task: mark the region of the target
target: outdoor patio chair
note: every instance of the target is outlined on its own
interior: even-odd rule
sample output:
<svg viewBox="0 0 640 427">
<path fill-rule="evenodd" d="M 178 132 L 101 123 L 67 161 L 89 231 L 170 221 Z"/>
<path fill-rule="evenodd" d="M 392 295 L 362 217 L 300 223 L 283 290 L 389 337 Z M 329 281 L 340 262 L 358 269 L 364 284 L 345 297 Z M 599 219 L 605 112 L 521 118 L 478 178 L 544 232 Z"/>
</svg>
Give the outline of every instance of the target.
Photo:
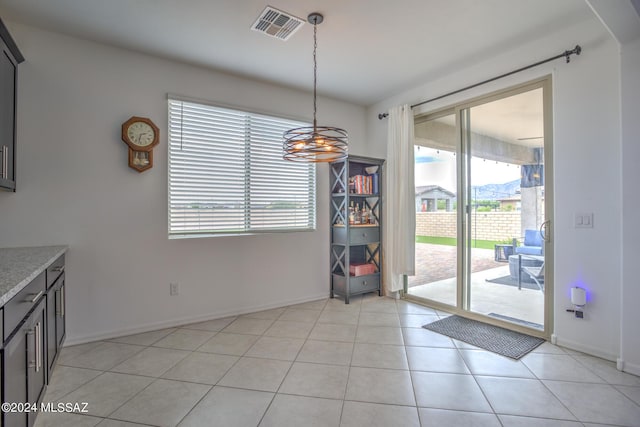
<svg viewBox="0 0 640 427">
<path fill-rule="evenodd" d="M 544 294 L 544 262 L 538 267 L 521 267 L 522 272 L 528 275 L 533 280 Z"/>
<path fill-rule="evenodd" d="M 543 241 L 542 236 L 540 231 L 531 229 L 526 229 L 523 244 L 524 245 L 515 247 L 515 254 L 532 255 L 543 255 Z"/>
</svg>

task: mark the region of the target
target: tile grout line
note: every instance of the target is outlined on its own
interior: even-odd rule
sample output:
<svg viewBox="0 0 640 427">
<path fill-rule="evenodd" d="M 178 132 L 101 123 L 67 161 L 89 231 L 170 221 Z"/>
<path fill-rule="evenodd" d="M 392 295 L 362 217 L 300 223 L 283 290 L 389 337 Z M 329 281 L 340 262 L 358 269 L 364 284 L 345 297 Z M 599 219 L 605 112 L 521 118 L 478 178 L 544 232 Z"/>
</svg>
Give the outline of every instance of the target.
<svg viewBox="0 0 640 427">
<path fill-rule="evenodd" d="M 569 356 L 576 362 L 596 376 L 604 381 L 604 384 L 608 385 L 623 395 L 633 403 L 639 407 L 640 407 L 640 403 L 636 402 L 632 399 L 629 398 L 626 394 L 619 390 L 616 386 L 628 386 L 623 384 L 615 384 L 610 382 L 605 378 L 601 375 L 600 375 L 593 369 L 577 357 L 595 357 L 590 355 L 576 355 L 566 352 L 565 353 Z M 616 368 L 616 372 L 623 374 L 628 374 L 623 371 L 618 371 Z M 634 387 L 639 387 L 640 387 L 640 383 L 637 384 L 639 385 Z M 599 384 L 597 383 L 591 383 L 594 384 Z M 631 386 L 629 387 L 633 387 L 635 386 Z"/>
<path fill-rule="evenodd" d="M 520 360 L 527 356 L 526 355 L 519 359 L 518 359 L 527 370 L 532 374 L 534 378 L 501 377 L 497 378 L 504 378 L 529 379 L 533 379 L 539 383 L 554 396 L 554 397 L 570 414 L 574 416 L 575 420 L 581 423 L 578 417 L 552 392 L 548 389 L 544 383 L 531 369 L 525 362 Z M 504 424 L 498 415 L 490 400 L 487 397 L 484 390 L 480 385 L 477 377 L 493 377 L 490 375 L 478 375 L 474 374 L 468 366 L 467 366 L 480 390 L 492 409 L 502 426 L 504 426 Z M 553 418 L 548 419 L 558 420 L 559 419 Z M 464 358 L 461 354 L 461 356 L 464 361 Z M 507 413 L 502 415 L 508 415 Z M 521 414 L 516 416 L 522 416 Z M 559 421 L 565 421 L 564 419 Z M 531 418 L 535 418 L 533 417 L 529 416 Z M 531 354 L 531 352 L 527 354 Z"/>
<path fill-rule="evenodd" d="M 640 408 L 640 403 L 637 402 L 632 399 L 625 393 L 618 389 L 617 386 L 626 387 L 635 387 L 633 386 L 617 385 L 609 384 L 610 386 L 620 393 L 626 398 Z M 636 388 L 640 389 L 640 386 L 636 387 Z"/>
<path fill-rule="evenodd" d="M 208 385 L 209 389 L 187 412 L 180 420 L 176 425 L 178 425 L 188 417 L 191 413 L 206 396 L 216 387 L 224 387 L 222 386 L 218 386 L 218 384 L 224 377 L 244 356 L 248 352 L 255 342 L 246 350 L 245 350 L 243 354 L 239 356 L 235 355 L 223 355 L 226 356 L 234 356 L 238 358 L 220 377 L 214 385 L 208 384 L 196 383 L 194 384 Z M 221 329 L 217 331 L 209 331 L 216 333 L 212 337 L 193 350 L 192 349 L 190 354 L 197 353 L 220 355 L 216 353 L 198 352 L 197 350 L 221 332 L 241 316 L 236 316 L 235 318 Z M 255 319 L 258 320 L 271 320 L 270 327 L 275 321 L 282 313 L 274 319 Z M 180 381 L 182 382 L 193 383 L 188 381 Z M 165 375 L 168 370 L 163 373 Z M 248 390 L 246 389 L 240 389 L 243 390 Z M 260 335 L 261 337 L 265 335 Z"/>
<path fill-rule="evenodd" d="M 154 378 L 147 386 L 143 388 L 137 393 L 132 396 L 124 402 L 113 411 L 109 413 L 106 418 L 108 418 L 132 400 L 137 396 L 161 379 L 162 375 L 163 375 L 187 357 L 195 352 L 195 350 L 191 350 L 186 355 L 168 369 L 163 372 L 160 376 Z M 187 413 L 188 415 L 197 404 L 201 400 L 213 389 L 213 386 L 209 385 L 209 389 L 205 392 L 203 396 Z M 146 348 L 162 348 L 160 347 L 153 347 L 153 345 L 172 333 L 172 332 L 146 346 Z M 124 361 L 131 359 L 141 352 L 139 352 Z M 184 418 L 183 416 L 176 425 L 178 425 Z M 119 421 L 132 422 L 129 420 L 121 420 Z M 112 369 L 119 365 L 120 364 L 116 364 Z M 126 375 L 134 375 L 132 374 L 128 374 L 120 373 Z M 217 335 L 217 333 L 213 336 Z"/>
<path fill-rule="evenodd" d="M 495 418 L 502 427 L 504 427 L 504 424 L 496 412 L 496 410 L 488 397 L 478 381 L 478 380 L 467 362 L 464 357 L 460 347 L 457 346 L 455 342 L 452 341 L 456 348 L 456 352 L 461 359 L 465 367 L 466 367 L 474 381 L 474 382 L 480 391 L 483 397 L 489 406 Z"/>
<path fill-rule="evenodd" d="M 314 322 L 313 326 L 309 331 L 306 336 L 303 343 L 298 350 L 295 357 L 291 363 L 285 374 L 280 382 L 269 403 L 265 409 L 256 426 L 259 426 L 270 409 L 279 393 L 281 387 L 294 364 L 302 349 L 308 340 L 308 337 L 311 333 L 323 311 L 326 306 L 326 301 L 324 306 L 315 322 Z M 276 319 L 279 319 L 286 311 L 285 309 Z M 271 324 L 275 323 L 275 321 Z M 250 349 L 246 350 L 249 351 Z"/>
<path fill-rule="evenodd" d="M 344 413 L 344 409 L 347 399 L 347 395 L 352 366 L 354 353 L 355 353 L 355 348 L 359 326 L 361 310 L 361 304 L 358 308 L 355 334 L 353 339 L 352 346 L 351 356 L 347 367 L 348 369 L 347 375 L 347 379 L 345 385 L 344 393 L 342 401 L 340 417 L 339 421 L 339 425 L 342 425 L 342 421 Z M 360 305 L 362 302 L 360 300 Z"/>
<path fill-rule="evenodd" d="M 118 406 L 105 417 L 108 418 L 128 403 L 138 395 L 148 388 L 157 381 L 158 377 L 152 381 L 146 386 L 144 387 L 120 405 Z M 128 421 L 126 422 L 130 422 L 132 421 Z M 122 374 L 125 375 L 127 374 Z M 121 420 L 124 421 L 126 420 Z"/>
<path fill-rule="evenodd" d="M 217 385 L 226 375 L 246 354 L 259 340 L 259 338 L 248 348 L 247 348 L 241 356 L 239 356 L 237 361 L 227 371 L 218 381 L 216 384 Z M 275 399 L 277 392 L 274 392 L 272 397 L 257 423 L 256 427 L 261 423 L 264 417 Z M 286 310 L 273 319 L 264 319 L 267 320 L 272 320 L 269 326 L 259 337 L 263 337 L 265 332 L 279 319 Z M 246 388 L 241 390 L 247 390 Z"/>
<path fill-rule="evenodd" d="M 192 412 L 207 396 L 211 391 L 213 391 L 216 386 L 217 385 L 209 385 L 209 390 L 205 393 L 203 395 L 186 413 L 177 423 L 176 426 L 180 425 Z"/>
<path fill-rule="evenodd" d="M 105 372 L 115 373 L 123 375 L 140 376 L 148 378 L 155 378 L 148 385 L 136 393 L 107 415 L 104 419 L 111 419 L 120 420 L 115 418 L 109 418 L 120 409 L 145 390 L 162 378 L 163 375 L 187 357 L 195 352 L 195 350 L 186 350 L 190 353 L 187 354 L 157 377 L 126 373 L 116 372 L 110 370 Z M 150 348 L 164 348 L 162 347 L 155 347 L 152 345 L 163 339 L 167 336 L 176 331 L 173 331 L 145 346 L 145 349 Z M 206 384 L 210 388 L 197 403 L 213 389 L 213 386 Z M 142 350 L 121 362 L 122 363 L 134 357 L 144 350 Z M 129 420 L 121 420 L 119 421 L 132 422 Z M 119 365 L 119 363 L 111 368 L 112 369 Z M 187 412 L 189 413 L 193 408 L 193 407 Z M 171 382 L 172 380 L 164 379 Z M 180 423 L 184 417 L 179 421 Z M 219 332 L 216 332 L 215 336 Z M 204 383 L 199 385 L 205 385 Z"/>
<path fill-rule="evenodd" d="M 589 384 L 607 386 L 611 388 L 617 392 L 626 399 L 637 406 L 640 406 L 638 405 L 630 399 L 623 393 L 616 389 L 612 385 L 605 383 L 604 384 L 600 383 L 588 383 L 576 382 L 557 380 L 539 380 L 543 387 L 551 393 L 562 405 L 562 406 L 566 408 L 569 413 L 573 415 L 578 422 L 583 423 L 593 423 L 590 421 L 584 421 L 577 415 L 562 401 L 558 395 L 548 388 L 544 381 L 549 381 L 567 383 L 585 384 Z"/>
<path fill-rule="evenodd" d="M 404 337 L 402 322 L 400 322 L 400 333 L 402 338 L 403 344 L 404 353 L 407 363 L 408 372 L 414 399 L 416 413 L 419 424 L 422 426 L 423 424 L 420 414 L 418 403 L 417 395 L 414 382 L 410 363 L 409 362 L 409 358 L 407 352 L 407 346 Z M 396 310 L 398 310 L 398 302 L 399 301 L 395 300 Z M 399 311 L 398 314 L 399 317 Z"/>
<path fill-rule="evenodd" d="M 67 392 L 56 399 L 56 403 L 60 401 L 68 395 L 76 391 L 83 386 L 94 380 L 99 377 L 107 371 L 103 371 L 95 369 L 72 367 L 74 366 L 60 365 L 68 368 L 81 369 L 85 369 L 97 372 L 101 372 L 99 374 L 85 382 L 79 385 L 79 386 L 68 392 Z M 46 395 L 46 391 L 43 397 L 43 402 Z"/>
</svg>

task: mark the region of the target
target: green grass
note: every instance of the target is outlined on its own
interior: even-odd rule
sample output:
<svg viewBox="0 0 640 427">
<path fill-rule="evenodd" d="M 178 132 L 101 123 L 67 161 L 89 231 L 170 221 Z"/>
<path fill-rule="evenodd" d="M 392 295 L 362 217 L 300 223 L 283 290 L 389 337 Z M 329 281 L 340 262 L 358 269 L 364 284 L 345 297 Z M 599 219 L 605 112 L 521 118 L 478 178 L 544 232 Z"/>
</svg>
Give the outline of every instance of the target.
<svg viewBox="0 0 640 427">
<path fill-rule="evenodd" d="M 452 246 L 456 246 L 458 240 L 454 238 L 445 237 L 425 236 L 416 236 L 416 243 L 425 243 L 443 245 Z M 471 244 L 473 248 L 494 249 L 494 245 L 502 243 L 500 241 L 480 240 L 472 240 Z"/>
</svg>

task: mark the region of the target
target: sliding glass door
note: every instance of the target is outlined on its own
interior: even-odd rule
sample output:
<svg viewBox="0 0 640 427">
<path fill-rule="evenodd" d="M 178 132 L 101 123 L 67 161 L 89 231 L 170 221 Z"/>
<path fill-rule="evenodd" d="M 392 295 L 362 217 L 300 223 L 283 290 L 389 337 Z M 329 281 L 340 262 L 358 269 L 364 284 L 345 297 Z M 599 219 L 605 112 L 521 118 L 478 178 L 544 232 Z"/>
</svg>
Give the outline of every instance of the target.
<svg viewBox="0 0 640 427">
<path fill-rule="evenodd" d="M 450 306 L 456 306 L 458 297 L 458 218 L 456 194 L 457 190 L 457 160 L 456 156 L 458 143 L 455 114 L 451 112 L 428 116 L 416 121 L 415 128 L 416 141 L 414 150 L 415 166 L 416 258 L 416 275 L 408 278 L 408 285 L 411 294 Z"/>
<path fill-rule="evenodd" d="M 548 219 L 552 211 L 550 177 L 551 145 L 550 79 L 544 79 L 530 84 L 458 105 L 437 114 L 418 115 L 415 120 L 416 220 L 416 275 L 408 278 L 407 294 L 411 297 L 425 299 L 435 306 L 517 329 L 528 329 L 544 337 L 549 329 L 552 271 L 550 254 L 552 250 Z"/>
</svg>

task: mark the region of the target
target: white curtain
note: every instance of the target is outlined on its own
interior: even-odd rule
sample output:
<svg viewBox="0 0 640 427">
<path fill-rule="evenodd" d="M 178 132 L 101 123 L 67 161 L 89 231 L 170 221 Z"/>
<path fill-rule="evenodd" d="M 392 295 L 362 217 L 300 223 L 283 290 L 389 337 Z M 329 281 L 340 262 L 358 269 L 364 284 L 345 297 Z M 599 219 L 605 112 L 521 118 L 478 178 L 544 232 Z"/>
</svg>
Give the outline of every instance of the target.
<svg viewBox="0 0 640 427">
<path fill-rule="evenodd" d="M 415 275 L 415 203 L 413 113 L 409 105 L 393 107 L 389 112 L 388 121 L 388 132 L 387 159 L 385 165 L 385 195 L 384 208 L 383 263 L 384 284 L 387 293 L 403 290 L 403 275 Z"/>
</svg>

